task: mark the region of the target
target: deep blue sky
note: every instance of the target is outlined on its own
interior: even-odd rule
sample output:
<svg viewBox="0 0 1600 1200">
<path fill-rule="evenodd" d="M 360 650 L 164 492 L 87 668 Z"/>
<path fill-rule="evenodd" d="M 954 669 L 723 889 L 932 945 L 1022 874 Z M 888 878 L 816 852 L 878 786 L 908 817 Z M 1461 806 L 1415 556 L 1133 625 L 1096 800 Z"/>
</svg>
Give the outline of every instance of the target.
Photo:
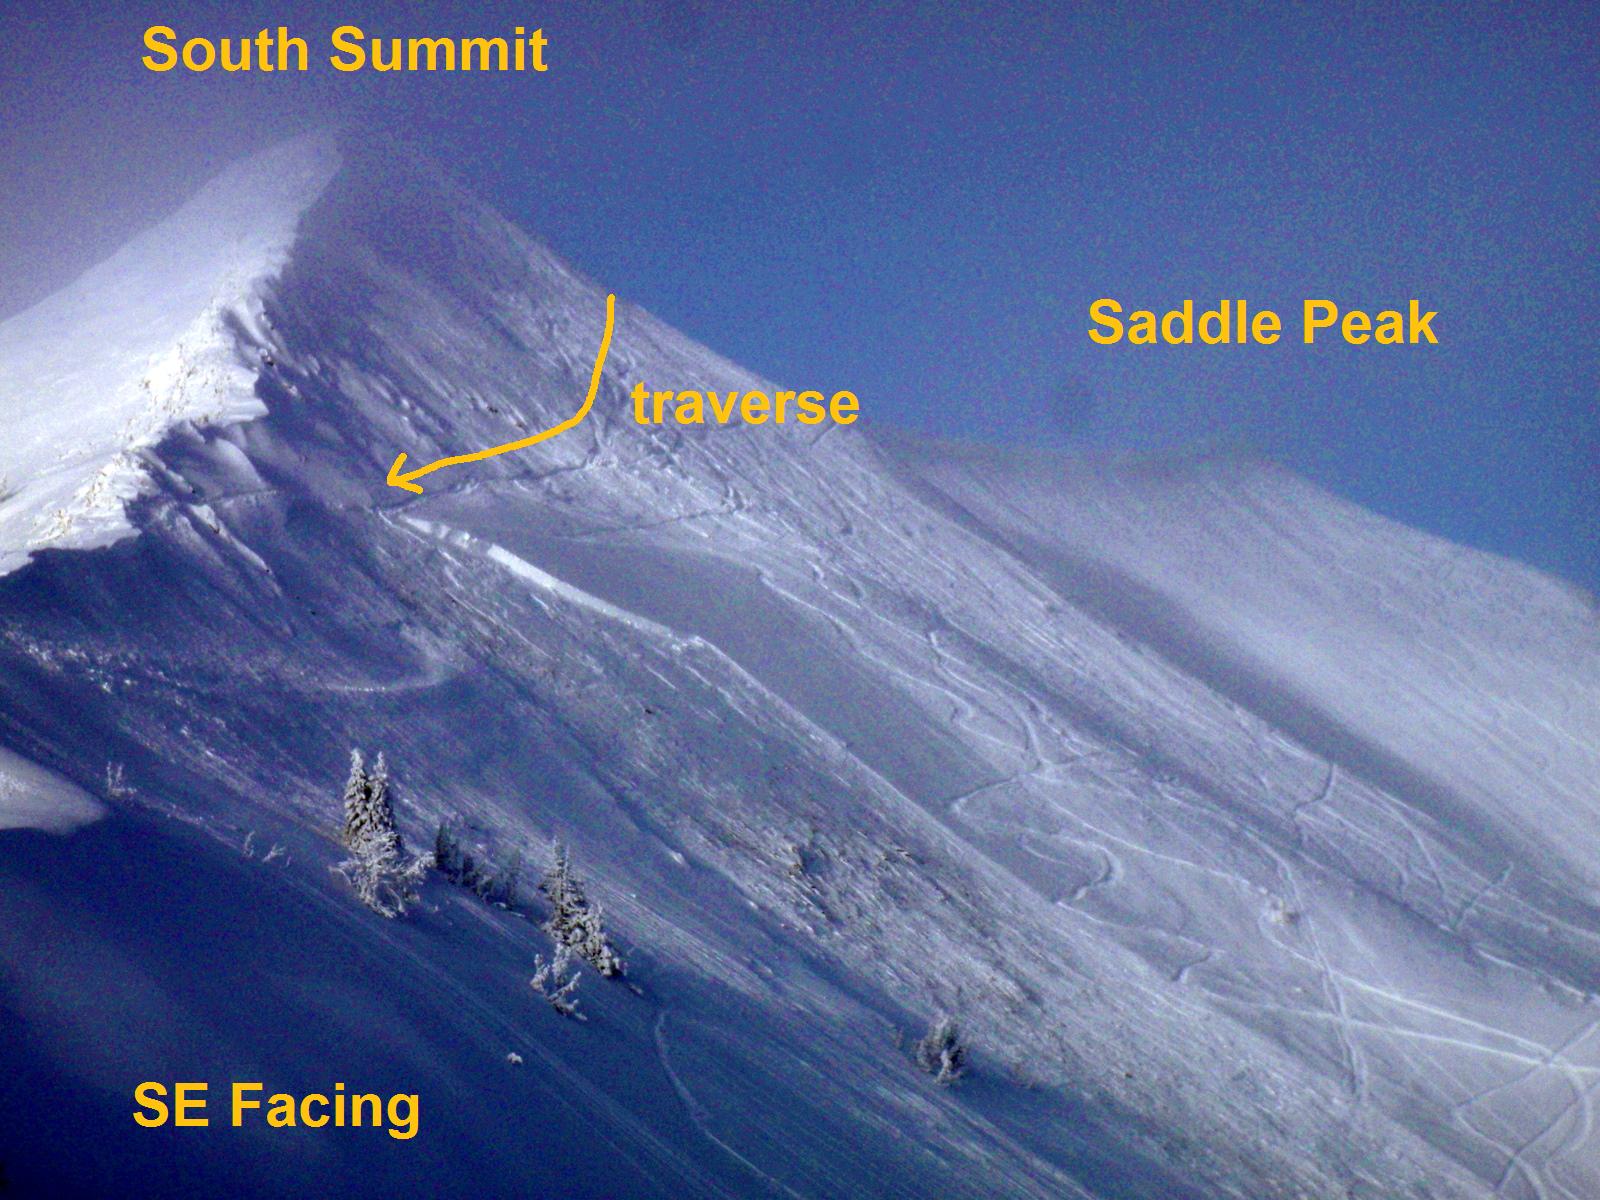
<svg viewBox="0 0 1600 1200">
<path fill-rule="evenodd" d="M 356 3 L 205 4 L 174 0 L 108 16 L 6 6 L 0 22 L 0 316 L 62 283 L 236 155 L 330 120 L 409 136 L 600 281 L 734 359 L 789 383 L 856 390 L 869 416 L 895 426 L 1058 445 L 1156 449 L 1198 443 L 1250 446 L 1377 510 L 1600 587 L 1600 402 L 1596 315 L 1600 9 L 1572 6 L 1097 6 L 574 4 L 372 6 Z M 213 37 L 286 22 L 314 47 L 340 22 L 390 34 L 487 35 L 542 23 L 551 40 L 545 76 L 150 75 L 138 64 L 142 28 L 157 22 Z M 1101 294 L 1153 308 L 1236 295 L 1291 315 L 1306 295 L 1373 309 L 1417 297 L 1436 310 L 1440 347 L 1098 347 L 1087 340 L 1087 304 Z"/>
</svg>

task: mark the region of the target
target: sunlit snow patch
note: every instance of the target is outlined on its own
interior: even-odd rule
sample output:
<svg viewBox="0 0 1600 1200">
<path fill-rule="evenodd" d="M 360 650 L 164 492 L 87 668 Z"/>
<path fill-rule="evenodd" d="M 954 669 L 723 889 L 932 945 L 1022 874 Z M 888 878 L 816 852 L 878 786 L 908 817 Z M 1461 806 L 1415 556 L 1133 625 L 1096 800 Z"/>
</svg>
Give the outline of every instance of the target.
<svg viewBox="0 0 1600 1200">
<path fill-rule="evenodd" d="M 83 790 L 64 778 L 0 747 L 0 830 L 29 828 L 64 834 L 104 816 L 104 807 Z"/>
</svg>

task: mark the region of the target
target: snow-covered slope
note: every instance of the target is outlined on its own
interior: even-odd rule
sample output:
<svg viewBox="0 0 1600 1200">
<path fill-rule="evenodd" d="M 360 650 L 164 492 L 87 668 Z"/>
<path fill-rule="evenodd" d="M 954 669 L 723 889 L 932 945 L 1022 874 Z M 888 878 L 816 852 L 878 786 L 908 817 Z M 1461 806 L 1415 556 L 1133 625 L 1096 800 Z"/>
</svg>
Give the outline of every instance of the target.
<svg viewBox="0 0 1600 1200">
<path fill-rule="evenodd" d="M 0 523 L 0 735 L 12 751 L 102 797 L 111 815 L 65 838 L 0 832 L 0 1041 L 18 1083 L 0 1091 L 0 1155 L 14 1181 L 165 1196 L 175 1187 L 382 1194 L 425 1171 L 443 1194 L 1172 1197 L 1584 1197 L 1600 1194 L 1592 1089 L 1600 1079 L 1600 853 L 1585 833 L 1600 824 L 1600 633 L 1590 601 L 1532 572 L 1393 526 L 1267 467 L 1233 461 L 1102 466 L 810 428 L 639 428 L 625 395 L 637 379 L 723 390 L 760 382 L 623 302 L 596 410 L 579 429 L 526 451 L 430 476 L 419 498 L 383 484 L 397 451 L 420 463 L 556 424 L 581 398 L 601 330 L 604 292 L 455 188 L 400 164 L 308 141 L 243 165 L 161 232 L 114 259 L 125 297 L 79 284 L 101 329 L 156 292 L 186 222 L 263 195 L 247 270 L 184 267 L 157 317 L 87 340 L 107 372 L 83 391 L 37 363 L 39 309 L 0 329 L 20 379 L 62 379 L 48 407 L 6 393 L 3 413 L 53 444 L 82 422 L 102 455 L 136 452 L 146 492 L 126 509 L 139 536 L 88 552 L 40 547 L 34 526 Z M 342 766 L 352 744 L 387 751 L 414 843 L 448 815 L 493 847 L 567 842 L 630 959 L 631 986 L 584 978 L 585 1024 L 563 1021 L 526 986 L 544 939 L 534 923 L 435 881 L 424 912 L 391 924 L 359 908 L 329 866 Z M 128 1117 L 133 1084 L 163 1077 L 419 1090 L 423 1133 L 403 1143 L 369 1131 L 142 1131 Z M 148 364 L 176 351 L 200 321 L 235 402 L 208 408 Z M 972 1048 L 971 1076 L 944 1090 L 915 1068 L 906 1044 L 943 1013 L 957 1017 Z M 144 383 L 150 432 L 118 440 L 93 406 Z M 9 451 L 17 500 L 63 492 L 52 456 Z M 48 356 L 71 362 L 70 322 Z"/>
</svg>

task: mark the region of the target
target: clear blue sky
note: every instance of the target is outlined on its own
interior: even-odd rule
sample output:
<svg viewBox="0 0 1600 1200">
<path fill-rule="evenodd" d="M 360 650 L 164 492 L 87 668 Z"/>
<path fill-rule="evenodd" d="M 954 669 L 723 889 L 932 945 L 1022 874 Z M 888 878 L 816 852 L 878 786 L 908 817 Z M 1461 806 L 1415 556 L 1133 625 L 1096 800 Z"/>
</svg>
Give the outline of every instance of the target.
<svg viewBox="0 0 1600 1200">
<path fill-rule="evenodd" d="M 1600 11 L 1592 6 L 1436 6 L 714 5 L 701 3 L 464 5 L 206 4 L 173 0 L 107 16 L 7 6 L 0 25 L 0 315 L 14 311 L 70 277 L 233 156 L 330 120 L 410 137 L 597 279 L 734 359 L 789 383 L 856 390 L 873 419 L 917 430 L 987 427 L 997 438 L 1072 447 L 1250 446 L 1381 512 L 1600 587 L 1600 379 L 1596 312 Z M 138 64 L 142 28 L 156 21 L 210 37 L 284 23 L 316 44 L 343 21 L 391 34 L 487 35 L 542 24 L 551 39 L 545 76 L 152 76 Z M 1087 340 L 1087 303 L 1104 294 L 1138 307 L 1239 296 L 1290 314 L 1307 295 L 1372 309 L 1416 297 L 1437 311 L 1438 348 L 1097 347 Z"/>
</svg>

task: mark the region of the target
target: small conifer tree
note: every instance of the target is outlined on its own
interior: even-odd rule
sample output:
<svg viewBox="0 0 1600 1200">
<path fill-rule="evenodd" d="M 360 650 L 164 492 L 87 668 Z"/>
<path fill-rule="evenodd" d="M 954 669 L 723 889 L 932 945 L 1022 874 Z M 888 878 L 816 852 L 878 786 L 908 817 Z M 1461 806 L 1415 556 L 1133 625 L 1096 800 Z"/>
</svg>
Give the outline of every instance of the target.
<svg viewBox="0 0 1600 1200">
<path fill-rule="evenodd" d="M 429 856 L 407 856 L 390 799 L 387 765 L 381 752 L 370 774 L 365 770 L 359 750 L 354 750 L 343 796 L 344 824 L 340 839 L 351 856 L 334 868 L 350 882 L 360 900 L 375 912 L 391 918 L 403 915 L 409 905 L 417 900 L 417 887 L 432 861 Z"/>
<path fill-rule="evenodd" d="M 380 751 L 368 775 L 367 784 L 367 809 L 372 828 L 394 830 L 399 836 L 393 808 L 389 795 L 389 774 L 384 754 Z"/>
<path fill-rule="evenodd" d="M 362 755 L 359 749 L 352 749 L 350 770 L 342 797 L 343 824 L 341 834 L 341 843 L 349 847 L 358 831 L 364 828 L 366 823 L 366 801 L 368 784 Z"/>
<path fill-rule="evenodd" d="M 535 956 L 536 971 L 529 984 L 560 1014 L 581 1021 L 586 1019 L 578 1010 L 578 1001 L 574 994 L 580 980 L 578 973 L 572 969 L 572 951 L 567 945 L 557 942 L 553 960 L 546 961 L 541 954 Z"/>
<path fill-rule="evenodd" d="M 581 882 L 572 870 L 568 854 L 564 845 L 557 842 L 541 888 L 553 909 L 544 926 L 559 946 L 568 947 L 579 957 L 588 962 L 604 977 L 616 977 L 624 974 L 625 964 L 610 942 L 608 931 L 604 927 L 602 910 L 588 901 Z"/>
</svg>

